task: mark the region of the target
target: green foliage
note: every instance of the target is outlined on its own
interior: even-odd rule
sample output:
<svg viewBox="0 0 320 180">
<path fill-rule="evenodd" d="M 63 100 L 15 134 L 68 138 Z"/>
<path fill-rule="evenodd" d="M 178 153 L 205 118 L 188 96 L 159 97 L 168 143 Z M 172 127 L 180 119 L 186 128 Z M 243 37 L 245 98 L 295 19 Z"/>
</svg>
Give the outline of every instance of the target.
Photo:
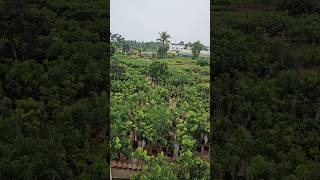
<svg viewBox="0 0 320 180">
<path fill-rule="evenodd" d="M 159 154 L 157 157 L 153 158 L 152 159 L 142 174 L 138 174 L 135 178 L 138 178 L 142 180 L 147 180 L 151 179 L 158 180 L 176 180 L 178 179 L 174 171 L 173 164 L 167 161 L 164 156 L 163 154 Z"/>
<path fill-rule="evenodd" d="M 151 77 L 153 82 L 157 83 L 164 82 L 166 79 L 168 75 L 168 68 L 166 64 L 165 63 L 158 61 L 156 61 L 152 63 L 149 68 L 150 77 Z"/>
<path fill-rule="evenodd" d="M 109 76 L 107 69 L 109 63 L 106 58 L 107 44 L 99 40 L 99 33 L 107 29 L 106 16 L 106 2 L 101 0 L 87 2 L 83 1 L 66 1 L 54 0 L 52 1 L 1 1 L 0 24 L 0 132 L 0 179 L 102 179 L 108 177 L 108 165 L 109 145 L 107 141 L 106 122 L 108 101 L 107 84 Z"/>
<path fill-rule="evenodd" d="M 149 179 L 152 177 L 158 179 L 167 179 L 165 178 L 172 179 L 210 179 L 209 163 L 203 160 L 199 157 L 194 155 L 190 150 L 182 152 L 177 162 L 170 162 L 170 160 L 165 158 L 162 153 L 158 154 L 156 157 L 152 157 L 150 162 L 148 158 L 148 163 L 146 168 L 142 172 L 135 175 L 135 177 L 142 179 Z"/>
<path fill-rule="evenodd" d="M 251 159 L 250 165 L 248 169 L 248 175 L 247 173 L 248 179 L 258 179 L 266 177 L 271 177 L 275 176 L 275 171 L 274 167 L 275 167 L 273 163 L 267 161 L 261 156 L 256 156 Z"/>
<path fill-rule="evenodd" d="M 53 21 L 52 12 L 46 9 L 41 9 L 33 5 L 29 5 L 29 4 L 23 1 L 17 1 L 16 4 L 12 1 L 7 1 L 3 7 L 0 12 L 0 39 L 6 39 L 5 43 L 0 47 L 1 53 L 2 58 L 11 58 L 15 60 L 23 60 L 34 59 L 41 62 L 45 57 L 46 50 L 45 47 L 47 47 L 50 40 L 50 29 L 52 25 Z"/>
<path fill-rule="evenodd" d="M 137 148 L 136 151 L 132 154 L 132 158 L 136 158 L 144 160 L 147 162 L 151 160 L 150 159 L 151 157 L 147 155 L 147 151 L 142 149 L 141 147 Z"/>
<path fill-rule="evenodd" d="M 159 48 L 161 46 L 161 42 L 140 42 L 131 40 L 127 40 L 126 43 L 128 43 L 130 47 L 131 47 L 135 49 L 140 49 L 145 52 L 156 52 Z"/>
<path fill-rule="evenodd" d="M 281 1 L 288 3 L 288 14 L 275 8 L 276 1 L 265 3 L 261 1 L 249 0 L 245 1 L 233 1 L 227 10 L 214 11 L 213 22 L 213 41 L 212 72 L 214 76 L 212 87 L 214 114 L 212 126 L 214 148 L 211 155 L 216 158 L 213 166 L 215 179 L 231 178 L 262 179 L 317 179 L 319 173 L 315 170 L 319 163 L 319 153 L 318 149 L 319 141 L 319 125 L 318 121 L 320 116 L 319 105 L 319 59 L 318 48 L 319 44 L 317 32 L 319 15 L 309 10 L 304 3 L 312 1 Z M 292 6 L 295 2 L 300 5 Z"/>
<path fill-rule="evenodd" d="M 210 178 L 209 163 L 201 159 L 201 157 L 193 155 L 191 151 L 184 151 L 179 157 L 178 162 L 180 166 L 177 167 L 177 177 L 180 179 L 196 179 L 209 180 Z"/>
<path fill-rule="evenodd" d="M 197 65 L 195 61 L 190 58 L 179 58 L 180 63 L 176 63 L 176 58 L 167 58 L 157 61 L 131 57 L 124 55 L 116 54 L 113 58 L 111 65 L 111 75 L 112 79 L 111 84 L 111 137 L 113 146 L 111 150 L 113 159 L 118 159 L 120 154 L 123 154 L 129 158 L 144 160 L 147 168 L 135 175 L 136 178 L 145 179 L 208 179 L 209 175 L 209 163 L 201 158 L 197 152 L 195 152 L 199 144 L 199 139 L 203 133 L 209 134 L 209 84 L 203 81 L 203 77 L 208 78 L 208 74 L 199 74 L 209 68 Z M 146 147 L 142 147 L 143 142 L 152 148 L 166 148 L 168 153 L 180 152 L 176 162 L 172 162 L 171 160 L 160 153 L 154 154 L 147 153 Z M 134 134 L 138 141 L 138 148 L 134 149 L 129 138 L 129 134 Z M 180 146 L 179 150 L 175 149 L 177 144 Z M 198 72 L 198 74 L 192 74 L 193 70 Z M 183 122 L 179 118 L 184 118 Z M 116 147 L 116 144 L 122 144 Z"/>
<path fill-rule="evenodd" d="M 195 59 L 199 58 L 200 52 L 204 47 L 203 43 L 202 45 L 200 41 L 197 41 L 195 42 L 191 45 L 192 49 L 193 59 Z"/>
<path fill-rule="evenodd" d="M 201 66 L 209 66 L 210 64 L 209 59 L 205 58 L 199 58 L 197 62 L 197 64 L 199 64 Z"/>
<path fill-rule="evenodd" d="M 122 46 L 122 51 L 123 53 L 127 53 L 129 51 L 130 47 L 130 45 L 128 43 L 124 43 Z M 140 53 L 141 53 L 141 52 L 140 51 Z"/>
<path fill-rule="evenodd" d="M 176 57 L 176 53 L 174 52 L 168 52 L 167 54 L 167 58 L 175 58 Z"/>
<path fill-rule="evenodd" d="M 167 56 L 167 52 L 169 49 L 169 45 L 170 41 L 168 40 L 172 37 L 166 32 L 159 32 L 159 38 L 156 40 L 161 42 L 161 46 L 159 47 L 158 52 L 157 50 L 158 56 L 159 58 L 163 58 Z"/>
<path fill-rule="evenodd" d="M 169 45 L 167 44 L 166 44 L 162 45 L 162 46 L 158 48 L 157 53 L 157 57 L 159 58 L 163 58 L 167 57 L 167 52 L 169 49 Z"/>
</svg>

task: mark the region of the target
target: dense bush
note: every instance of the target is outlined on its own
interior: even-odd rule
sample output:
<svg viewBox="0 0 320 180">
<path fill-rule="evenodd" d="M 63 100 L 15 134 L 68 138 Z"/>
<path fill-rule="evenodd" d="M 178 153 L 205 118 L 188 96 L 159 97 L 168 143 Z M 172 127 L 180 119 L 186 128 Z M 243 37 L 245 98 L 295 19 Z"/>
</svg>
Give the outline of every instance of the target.
<svg viewBox="0 0 320 180">
<path fill-rule="evenodd" d="M 201 66 L 206 66 L 210 65 L 209 59 L 205 58 L 200 58 L 197 60 L 197 64 L 199 64 Z"/>
</svg>

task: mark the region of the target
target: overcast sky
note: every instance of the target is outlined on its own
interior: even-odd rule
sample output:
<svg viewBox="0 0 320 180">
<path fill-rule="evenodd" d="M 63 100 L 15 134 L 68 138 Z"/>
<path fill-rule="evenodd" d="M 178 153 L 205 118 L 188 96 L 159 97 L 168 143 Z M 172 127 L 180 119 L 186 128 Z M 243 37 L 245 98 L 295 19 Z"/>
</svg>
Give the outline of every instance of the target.
<svg viewBox="0 0 320 180">
<path fill-rule="evenodd" d="M 155 41 L 158 36 L 158 32 L 163 31 L 167 31 L 172 36 L 171 41 L 173 43 L 182 41 L 187 42 L 192 42 L 199 40 L 206 45 L 210 45 L 210 0 L 111 0 L 111 29 L 110 27 L 112 33 L 120 33 L 126 40 L 149 41 Z"/>
</svg>

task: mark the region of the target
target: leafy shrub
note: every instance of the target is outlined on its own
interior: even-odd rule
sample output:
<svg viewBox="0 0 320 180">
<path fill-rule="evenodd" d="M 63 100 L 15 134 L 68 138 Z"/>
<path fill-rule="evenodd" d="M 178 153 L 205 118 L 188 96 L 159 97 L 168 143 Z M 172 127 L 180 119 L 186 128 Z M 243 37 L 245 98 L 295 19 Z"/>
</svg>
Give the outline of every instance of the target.
<svg viewBox="0 0 320 180">
<path fill-rule="evenodd" d="M 167 54 L 167 58 L 175 58 L 176 57 L 176 53 L 174 52 L 168 52 Z"/>
<path fill-rule="evenodd" d="M 210 64 L 209 59 L 205 58 L 200 58 L 197 60 L 197 64 L 201 66 L 208 66 Z"/>
<path fill-rule="evenodd" d="M 166 64 L 162 62 L 156 61 L 152 63 L 149 68 L 149 72 L 152 79 L 155 83 L 157 83 L 161 82 L 165 80 L 168 74 L 168 68 L 167 64 Z"/>
</svg>

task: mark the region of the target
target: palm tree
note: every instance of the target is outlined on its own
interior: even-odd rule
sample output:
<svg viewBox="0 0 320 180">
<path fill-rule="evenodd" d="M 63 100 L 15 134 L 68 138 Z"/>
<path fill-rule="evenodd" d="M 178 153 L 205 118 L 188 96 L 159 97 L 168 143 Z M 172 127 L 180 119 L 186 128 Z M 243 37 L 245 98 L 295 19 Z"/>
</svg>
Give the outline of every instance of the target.
<svg viewBox="0 0 320 180">
<path fill-rule="evenodd" d="M 195 59 L 199 57 L 201 49 L 202 50 L 205 46 L 199 41 L 197 41 L 192 44 L 192 48 L 193 58 Z"/>
<path fill-rule="evenodd" d="M 171 36 L 166 32 L 159 32 L 159 38 L 157 40 L 161 42 L 163 47 L 164 46 L 166 45 L 164 44 L 170 43 L 169 38 L 171 38 Z"/>
<path fill-rule="evenodd" d="M 167 53 L 167 52 L 169 49 L 169 42 L 170 44 L 169 38 L 171 38 L 171 36 L 166 32 L 159 32 L 159 38 L 156 40 L 161 42 L 161 45 L 158 50 L 158 56 L 159 58 L 163 58 L 166 57 Z"/>
</svg>

